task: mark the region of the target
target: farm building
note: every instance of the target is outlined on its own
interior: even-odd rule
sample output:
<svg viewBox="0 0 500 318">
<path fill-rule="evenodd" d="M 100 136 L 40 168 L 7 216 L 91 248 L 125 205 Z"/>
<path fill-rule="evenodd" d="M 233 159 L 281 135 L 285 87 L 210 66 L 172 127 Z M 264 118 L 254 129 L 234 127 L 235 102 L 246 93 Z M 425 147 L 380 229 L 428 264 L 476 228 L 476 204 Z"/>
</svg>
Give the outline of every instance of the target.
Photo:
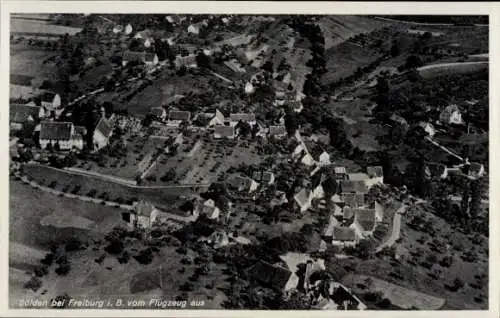
<svg viewBox="0 0 500 318">
<path fill-rule="evenodd" d="M 241 120 L 241 122 L 245 122 L 252 126 L 256 124 L 256 120 L 255 115 L 254 113 L 234 113 L 229 115 L 231 116 L 229 117 L 231 126 L 236 126 Z"/>
<path fill-rule="evenodd" d="M 191 115 L 192 114 L 188 111 L 170 110 L 168 117 L 167 125 L 173 127 L 179 127 L 182 122 L 190 124 Z"/>
<path fill-rule="evenodd" d="M 119 25 L 117 25 L 113 27 L 112 32 L 115 34 L 117 34 L 123 31 L 124 27 L 123 29 L 123 26 Z"/>
<path fill-rule="evenodd" d="M 357 231 L 361 234 L 365 236 L 370 235 L 373 231 L 377 222 L 376 216 L 375 209 L 355 208 L 357 209 L 353 209 L 355 215 L 353 224 Z"/>
<path fill-rule="evenodd" d="M 203 215 L 210 219 L 218 219 L 220 215 L 220 209 L 216 206 L 214 201 L 211 199 L 209 199 L 202 203 L 200 202 L 196 208 L 195 212 L 193 213 L 196 215 Z"/>
<path fill-rule="evenodd" d="M 45 149 L 49 144 L 53 147 L 58 147 L 62 150 L 69 150 L 73 148 L 79 149 L 83 149 L 83 137 L 75 132 L 75 126 L 70 122 L 57 122 L 47 121 L 40 124 L 40 144 L 41 148 Z"/>
<path fill-rule="evenodd" d="M 471 163 L 468 165 L 468 169 L 467 173 L 470 177 L 477 178 L 484 176 L 485 172 L 484 166 L 483 164 L 475 163 Z"/>
<path fill-rule="evenodd" d="M 129 213 L 128 224 L 134 227 L 140 227 L 148 229 L 152 227 L 158 216 L 159 211 L 151 204 L 144 201 L 140 201 L 134 204 L 133 211 Z"/>
<path fill-rule="evenodd" d="M 234 126 L 216 125 L 214 129 L 214 138 L 217 139 L 227 138 L 228 139 L 234 139 L 236 136 L 236 130 Z"/>
<path fill-rule="evenodd" d="M 212 245 L 215 249 L 226 246 L 229 244 L 229 238 L 226 232 L 224 231 L 215 231 L 206 239 L 207 243 Z"/>
<path fill-rule="evenodd" d="M 111 125 L 103 116 L 99 121 L 94 131 L 93 138 L 92 143 L 93 141 L 94 150 L 98 150 L 108 145 L 109 143 L 109 138 L 111 137 L 113 129 Z"/>
<path fill-rule="evenodd" d="M 302 157 L 301 162 L 301 163 L 307 166 L 313 166 L 315 162 L 314 163 L 314 158 L 308 153 L 307 153 Z"/>
<path fill-rule="evenodd" d="M 152 107 L 150 110 L 150 114 L 154 116 L 157 120 L 161 121 L 165 121 L 167 117 L 167 113 L 165 109 L 162 107 Z"/>
<path fill-rule="evenodd" d="M 283 292 L 288 284 L 292 274 L 289 270 L 281 266 L 277 265 L 273 265 L 264 261 L 260 261 L 253 266 L 249 268 L 248 273 L 251 278 L 259 282 L 272 289 Z"/>
<path fill-rule="evenodd" d="M 356 296 L 346 287 L 339 283 L 332 280 L 327 284 L 328 288 L 322 293 L 318 293 L 319 295 L 316 301 L 317 305 L 314 306 L 314 308 L 324 310 L 364 310 L 368 307 Z M 321 283 L 318 280 L 317 284 Z"/>
<path fill-rule="evenodd" d="M 16 131 L 21 130 L 27 126 L 35 124 L 39 117 L 39 107 L 35 106 L 31 106 L 18 104 L 10 104 L 10 111 L 9 115 L 10 119 L 10 127 L 11 131 Z"/>
<path fill-rule="evenodd" d="M 281 139 L 287 136 L 287 134 L 286 127 L 283 125 L 274 125 L 269 127 L 269 136 L 277 139 Z"/>
<path fill-rule="evenodd" d="M 231 59 L 233 60 L 225 61 L 224 63 L 229 69 L 236 73 L 246 73 L 246 71 L 244 67 L 235 59 Z"/>
</svg>

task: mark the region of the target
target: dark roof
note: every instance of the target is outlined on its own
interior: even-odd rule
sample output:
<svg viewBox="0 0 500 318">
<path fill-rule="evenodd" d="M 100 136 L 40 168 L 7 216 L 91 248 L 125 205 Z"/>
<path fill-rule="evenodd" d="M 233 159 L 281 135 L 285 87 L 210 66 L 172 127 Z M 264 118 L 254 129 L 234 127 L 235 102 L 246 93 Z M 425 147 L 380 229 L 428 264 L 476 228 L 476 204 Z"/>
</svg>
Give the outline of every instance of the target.
<svg viewBox="0 0 500 318">
<path fill-rule="evenodd" d="M 379 177 L 383 177 L 383 168 L 380 166 L 370 166 L 368 167 L 367 168 L 367 174 L 371 177 L 369 178 Z"/>
<path fill-rule="evenodd" d="M 70 140 L 71 136 L 71 132 L 72 124 L 71 122 L 42 122 L 40 132 L 40 140 Z"/>
<path fill-rule="evenodd" d="M 112 127 L 109 123 L 105 118 L 101 118 L 98 123 L 95 130 L 101 132 L 101 134 L 107 138 L 109 138 L 112 132 Z"/>
<path fill-rule="evenodd" d="M 287 134 L 287 133 L 286 129 L 284 125 L 278 125 L 274 126 L 270 126 L 269 128 L 269 131 L 270 135 L 283 135 Z"/>
<path fill-rule="evenodd" d="M 38 96 L 42 102 L 47 102 L 52 103 L 54 99 L 57 94 L 53 92 L 46 91 L 44 92 L 43 92 Z"/>
<path fill-rule="evenodd" d="M 160 117 L 162 116 L 164 111 L 165 111 L 164 108 L 160 107 L 152 107 L 150 111 L 151 114 L 155 116 Z"/>
<path fill-rule="evenodd" d="M 250 276 L 256 280 L 268 286 L 278 290 L 283 290 L 288 282 L 290 277 L 292 273 L 287 269 L 280 266 L 273 265 L 263 261 L 259 261 L 259 262 L 250 268 Z"/>
<path fill-rule="evenodd" d="M 346 193 L 342 195 L 345 205 L 346 205 L 353 208 L 356 208 L 364 205 L 365 201 L 365 198 L 363 193 Z"/>
<path fill-rule="evenodd" d="M 271 173 L 273 172 L 263 171 L 255 171 L 252 176 L 253 179 L 258 182 L 266 182 L 266 183 L 270 182 L 273 174 Z"/>
<path fill-rule="evenodd" d="M 354 212 L 355 212 L 355 216 L 357 223 L 361 226 L 364 231 L 372 231 L 375 225 L 375 210 L 373 209 L 355 209 Z"/>
<path fill-rule="evenodd" d="M 145 56 L 145 61 L 152 62 L 153 62 L 156 55 L 157 54 L 151 53 L 147 53 Z"/>
<path fill-rule="evenodd" d="M 38 117 L 39 111 L 39 107 L 37 106 L 32 106 L 17 104 L 11 104 L 10 107 L 10 122 L 21 123 L 27 122 L 31 116 L 35 121 Z"/>
<path fill-rule="evenodd" d="M 340 186 L 342 192 L 367 193 L 368 191 L 367 187 L 364 181 L 360 180 L 340 180 Z"/>
<path fill-rule="evenodd" d="M 235 130 L 234 126 L 216 125 L 214 128 L 215 133 L 225 137 L 234 136 L 235 132 Z"/>
<path fill-rule="evenodd" d="M 142 52 L 134 51 L 127 51 L 123 53 L 123 57 L 122 57 L 124 61 L 129 61 L 142 62 L 144 61 L 146 56 L 146 52 L 140 51 Z"/>
<path fill-rule="evenodd" d="M 173 110 L 169 112 L 169 120 L 173 120 L 188 121 L 190 120 L 190 112 L 188 111 L 183 111 Z"/>
<path fill-rule="evenodd" d="M 472 162 L 474 163 L 470 163 L 469 168 L 469 173 L 475 174 L 480 172 L 480 171 L 483 166 L 483 165 L 478 163 Z"/>
<path fill-rule="evenodd" d="M 235 114 L 230 114 L 230 119 L 232 122 L 247 121 L 255 121 L 255 114 L 253 113 L 233 113 Z"/>
<path fill-rule="evenodd" d="M 342 227 L 338 226 L 333 228 L 333 240 L 342 241 L 354 241 L 356 238 L 356 234 L 354 229 L 349 227 Z"/>
</svg>

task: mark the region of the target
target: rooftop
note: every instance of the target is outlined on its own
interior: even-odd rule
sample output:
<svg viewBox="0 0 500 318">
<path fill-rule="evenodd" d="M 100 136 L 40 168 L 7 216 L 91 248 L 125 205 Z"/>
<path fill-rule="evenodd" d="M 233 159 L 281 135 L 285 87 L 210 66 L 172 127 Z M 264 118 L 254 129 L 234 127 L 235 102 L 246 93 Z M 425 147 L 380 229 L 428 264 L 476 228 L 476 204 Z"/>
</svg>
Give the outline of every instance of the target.
<svg viewBox="0 0 500 318">
<path fill-rule="evenodd" d="M 40 130 L 40 139 L 43 140 L 66 140 L 66 141 L 71 139 L 72 129 L 73 124 L 70 122 L 42 122 Z"/>
</svg>

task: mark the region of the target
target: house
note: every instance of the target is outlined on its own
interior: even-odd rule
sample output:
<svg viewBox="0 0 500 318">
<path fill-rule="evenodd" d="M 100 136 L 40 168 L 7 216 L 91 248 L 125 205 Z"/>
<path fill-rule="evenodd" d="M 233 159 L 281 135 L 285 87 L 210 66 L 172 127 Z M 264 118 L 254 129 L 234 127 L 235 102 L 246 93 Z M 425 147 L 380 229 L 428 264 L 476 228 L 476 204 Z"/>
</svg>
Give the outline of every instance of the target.
<svg viewBox="0 0 500 318">
<path fill-rule="evenodd" d="M 226 232 L 224 231 L 215 231 L 207 238 L 206 242 L 212 245 L 215 249 L 226 246 L 229 244 L 229 238 Z"/>
<path fill-rule="evenodd" d="M 254 126 L 256 123 L 255 113 L 234 113 L 230 115 L 230 125 L 235 126 L 240 122 L 245 122 L 249 124 L 250 126 Z"/>
<path fill-rule="evenodd" d="M 135 227 L 140 227 L 150 229 L 156 220 L 158 216 L 159 211 L 151 204 L 147 202 L 143 201 L 139 201 L 134 204 L 133 209 L 129 216 L 129 224 Z"/>
<path fill-rule="evenodd" d="M 188 68 L 196 68 L 197 66 L 196 54 L 192 54 L 190 55 L 184 56 L 178 55 L 175 60 L 174 63 L 177 68 L 184 66 Z"/>
<path fill-rule="evenodd" d="M 332 280 L 327 283 L 326 288 L 319 292 L 319 296 L 316 301 L 317 305 L 314 306 L 315 309 L 328 310 L 364 310 L 368 307 L 356 296 L 352 293 L 350 289 L 339 283 Z M 316 285 L 321 285 L 322 283 L 320 280 Z"/>
<path fill-rule="evenodd" d="M 333 246 L 344 247 L 352 247 L 356 245 L 358 243 L 359 239 L 354 228 L 348 227 L 339 226 L 335 226 L 333 229 L 332 240 L 332 244 Z"/>
<path fill-rule="evenodd" d="M 218 110 L 216 110 L 214 115 L 210 120 L 207 126 L 209 127 L 213 127 L 219 125 L 224 125 L 225 118 L 223 114 Z"/>
<path fill-rule="evenodd" d="M 291 100 L 290 105 L 291 108 L 294 112 L 299 113 L 303 110 L 303 105 L 301 101 L 292 101 Z"/>
<path fill-rule="evenodd" d="M 330 164 L 330 155 L 325 151 L 323 151 L 319 156 L 317 161 L 321 164 Z"/>
<path fill-rule="evenodd" d="M 109 122 L 103 117 L 99 120 L 99 121 L 94 131 L 92 140 L 94 148 L 94 150 L 97 150 L 101 149 L 109 144 L 109 138 L 110 138 L 112 134 L 113 128 Z"/>
<path fill-rule="evenodd" d="M 179 127 L 181 123 L 190 123 L 191 113 L 188 111 L 170 110 L 168 118 L 167 125 L 173 127 Z"/>
<path fill-rule="evenodd" d="M 451 124 L 460 125 L 464 124 L 464 122 L 462 118 L 462 115 L 457 105 L 455 103 L 444 108 L 442 112 L 440 113 L 439 117 L 439 121 L 444 124 L 450 125 Z"/>
<path fill-rule="evenodd" d="M 323 233 L 323 236 L 330 239 L 333 238 L 334 234 L 334 228 L 338 226 L 340 226 L 339 222 L 333 213 L 329 218 L 329 221 Z"/>
<path fill-rule="evenodd" d="M 367 175 L 369 176 L 371 183 L 376 183 L 383 184 L 384 182 L 383 170 L 382 166 L 368 166 L 366 172 L 367 170 Z"/>
<path fill-rule="evenodd" d="M 296 194 L 295 193 L 294 200 L 298 206 L 301 212 L 304 212 L 308 210 L 311 206 L 312 201 L 313 197 L 313 193 L 310 190 L 303 188 Z"/>
<path fill-rule="evenodd" d="M 295 148 L 292 154 L 293 157 L 296 158 L 301 156 L 301 155 L 305 150 L 304 145 L 301 143 L 299 143 Z"/>
<path fill-rule="evenodd" d="M 272 199 L 270 203 L 271 207 L 278 206 L 288 203 L 288 200 L 286 196 L 286 193 L 282 191 L 276 191 L 274 198 Z"/>
<path fill-rule="evenodd" d="M 368 235 L 372 233 L 374 229 L 377 222 L 376 217 L 375 209 L 357 208 L 354 211 L 354 226 L 359 233 L 359 234 L 364 235 Z"/>
<path fill-rule="evenodd" d="M 437 178 L 446 179 L 448 176 L 448 171 L 447 167 L 443 164 L 437 163 L 428 163 L 425 168 L 425 172 L 426 178 L 431 179 Z"/>
<path fill-rule="evenodd" d="M 52 111 L 60 108 L 61 104 L 61 98 L 59 94 L 53 92 L 47 91 L 45 91 L 38 95 L 38 100 L 39 98 L 41 107 L 48 111 Z M 41 116 L 39 117 L 43 117 L 45 116 Z"/>
<path fill-rule="evenodd" d="M 144 64 L 148 66 L 154 66 L 158 64 L 159 60 L 157 54 L 151 53 L 146 53 L 144 57 Z"/>
<path fill-rule="evenodd" d="M 249 277 L 255 280 L 268 287 L 281 292 L 284 292 L 287 285 L 292 275 L 291 271 L 283 267 L 278 265 L 274 265 L 260 260 L 255 265 L 250 267 L 248 271 Z"/>
<path fill-rule="evenodd" d="M 342 200 L 346 206 L 353 208 L 356 208 L 361 207 L 365 205 L 365 197 L 364 193 L 343 193 L 342 196 Z"/>
<path fill-rule="evenodd" d="M 251 82 L 247 82 L 245 85 L 244 90 L 245 94 L 249 95 L 254 93 L 255 92 L 255 88 Z"/>
<path fill-rule="evenodd" d="M 255 181 L 247 177 L 236 176 L 228 180 L 228 185 L 232 188 L 239 192 L 246 192 L 250 193 L 256 190 L 259 184 Z"/>
<path fill-rule="evenodd" d="M 187 29 L 187 31 L 188 33 L 198 35 L 200 31 L 200 26 L 197 24 L 190 24 Z"/>
<path fill-rule="evenodd" d="M 468 169 L 468 175 L 471 177 L 478 178 L 484 176 L 485 172 L 484 166 L 483 164 L 475 163 L 470 163 Z"/>
<path fill-rule="evenodd" d="M 49 144 L 53 147 L 58 146 L 60 150 L 69 150 L 73 148 L 79 149 L 83 149 L 83 137 L 75 133 L 74 125 L 70 122 L 63 122 L 45 121 L 40 124 L 40 145 L 42 149 L 46 149 Z"/>
<path fill-rule="evenodd" d="M 287 134 L 286 127 L 283 125 L 273 125 L 269 127 L 269 136 L 276 139 L 281 139 L 287 136 Z"/>
<path fill-rule="evenodd" d="M 157 120 L 164 121 L 165 121 L 167 117 L 167 113 L 165 109 L 162 107 L 152 107 L 150 111 L 150 114 L 154 116 Z"/>
<path fill-rule="evenodd" d="M 127 51 L 123 53 L 122 60 L 122 66 L 126 66 L 130 63 L 141 64 L 145 63 L 146 56 L 146 52 L 142 51 Z"/>
<path fill-rule="evenodd" d="M 236 136 L 236 130 L 234 126 L 218 125 L 216 125 L 214 129 L 214 138 L 217 139 L 227 138 L 228 139 L 234 139 Z"/>
<path fill-rule="evenodd" d="M 34 125 L 38 119 L 39 111 L 39 107 L 35 106 L 31 106 L 19 104 L 10 104 L 10 111 L 9 115 L 10 119 L 10 131 L 16 131 L 21 130 L 27 126 Z"/>
<path fill-rule="evenodd" d="M 245 68 L 235 59 L 231 59 L 233 60 L 225 61 L 224 63 L 229 69 L 236 73 L 241 73 L 239 74 L 246 73 L 246 72 Z"/>
<path fill-rule="evenodd" d="M 133 31 L 132 25 L 131 24 L 127 24 L 125 28 L 125 34 L 128 35 L 132 33 Z"/>
<path fill-rule="evenodd" d="M 275 177 L 273 173 L 268 171 L 255 171 L 253 174 L 253 179 L 257 182 L 262 183 L 260 184 L 270 185 L 274 183 L 275 179 Z"/>
<path fill-rule="evenodd" d="M 435 135 L 436 131 L 434 127 L 431 123 L 425 122 L 420 122 L 419 125 L 422 129 L 423 128 L 426 133 L 431 137 L 433 137 Z"/>
<path fill-rule="evenodd" d="M 123 26 L 119 25 L 117 25 L 113 27 L 112 32 L 115 34 L 117 34 L 123 31 L 124 27 L 123 29 Z"/>
<path fill-rule="evenodd" d="M 365 195 L 368 191 L 368 188 L 364 180 L 340 180 L 339 184 L 340 186 L 340 193 L 365 193 Z"/>
<path fill-rule="evenodd" d="M 313 166 L 315 162 L 313 157 L 308 153 L 307 153 L 302 157 L 301 162 L 301 163 L 307 166 Z"/>
<path fill-rule="evenodd" d="M 220 215 L 220 210 L 217 206 L 216 208 L 215 202 L 211 199 L 207 199 L 204 203 L 200 203 L 195 214 L 202 215 L 203 215 L 210 219 L 218 219 Z"/>
<path fill-rule="evenodd" d="M 337 180 L 346 180 L 348 177 L 347 172 L 345 167 L 334 167 L 334 171 L 335 177 Z"/>
</svg>

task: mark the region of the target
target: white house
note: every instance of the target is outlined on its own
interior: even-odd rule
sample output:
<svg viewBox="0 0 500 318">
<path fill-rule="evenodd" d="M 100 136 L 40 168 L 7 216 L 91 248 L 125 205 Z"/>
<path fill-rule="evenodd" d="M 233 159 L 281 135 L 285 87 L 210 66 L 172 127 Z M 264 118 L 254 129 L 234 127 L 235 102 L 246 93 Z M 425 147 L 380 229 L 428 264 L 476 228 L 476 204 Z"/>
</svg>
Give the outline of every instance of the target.
<svg viewBox="0 0 500 318">
<path fill-rule="evenodd" d="M 454 124 L 459 125 L 464 124 L 464 122 L 462 118 L 462 115 L 457 105 L 455 103 L 444 108 L 439 117 L 439 121 L 444 124 Z"/>
<path fill-rule="evenodd" d="M 209 127 L 213 127 L 219 125 L 224 125 L 225 118 L 223 114 L 218 110 L 216 110 L 214 115 L 211 119 L 208 124 Z"/>
<path fill-rule="evenodd" d="M 144 201 L 139 201 L 134 204 L 133 210 L 130 214 L 129 224 L 134 227 L 140 227 L 148 229 L 152 227 L 158 216 L 158 210 L 151 204 Z"/>
<path fill-rule="evenodd" d="M 60 150 L 69 150 L 73 148 L 79 149 L 83 149 L 83 137 L 75 132 L 75 126 L 70 122 L 59 122 L 47 121 L 40 124 L 40 144 L 41 148 L 45 149 L 50 143 L 52 147 L 58 146 Z"/>
<path fill-rule="evenodd" d="M 110 138 L 112 134 L 112 130 L 113 130 L 111 125 L 103 116 L 99 121 L 94 131 L 93 138 L 93 140 L 94 150 L 98 150 L 108 145 L 109 143 L 109 138 Z"/>
<path fill-rule="evenodd" d="M 421 122 L 420 121 L 419 126 L 423 128 L 426 133 L 431 137 L 433 137 L 435 135 L 436 131 L 432 124 L 431 124 L 427 122 Z"/>
<path fill-rule="evenodd" d="M 255 88 L 252 84 L 251 82 L 247 82 L 245 85 L 244 90 L 245 94 L 249 95 L 254 93 L 255 92 Z"/>
<path fill-rule="evenodd" d="M 40 108 L 38 116 L 41 118 L 49 117 L 52 111 L 55 113 L 56 117 L 59 117 L 62 112 L 61 103 L 61 98 L 59 94 L 51 92 L 46 91 L 41 93 L 38 97 L 40 101 Z"/>
<path fill-rule="evenodd" d="M 198 35 L 200 31 L 200 29 L 199 25 L 195 24 L 192 24 L 188 26 L 187 31 L 188 33 Z"/>
<path fill-rule="evenodd" d="M 311 166 L 314 165 L 314 160 L 312 156 L 308 153 L 307 153 L 302 157 L 301 162 L 301 163 L 307 166 Z"/>
<path fill-rule="evenodd" d="M 301 212 L 304 212 L 308 210 L 311 206 L 313 196 L 311 191 L 304 188 L 303 188 L 294 196 L 294 200 L 298 206 Z"/>
<path fill-rule="evenodd" d="M 133 28 L 132 28 L 131 24 L 127 24 L 127 26 L 125 28 L 125 34 L 128 35 L 132 33 L 133 32 Z"/>
<path fill-rule="evenodd" d="M 258 183 L 252 179 L 247 177 L 236 176 L 228 180 L 228 184 L 234 189 L 240 192 L 246 192 L 251 193 L 255 191 L 258 187 L 260 183 Z"/>
<path fill-rule="evenodd" d="M 320 164 L 330 164 L 330 155 L 325 151 L 323 151 L 320 155 L 318 160 Z"/>
</svg>

